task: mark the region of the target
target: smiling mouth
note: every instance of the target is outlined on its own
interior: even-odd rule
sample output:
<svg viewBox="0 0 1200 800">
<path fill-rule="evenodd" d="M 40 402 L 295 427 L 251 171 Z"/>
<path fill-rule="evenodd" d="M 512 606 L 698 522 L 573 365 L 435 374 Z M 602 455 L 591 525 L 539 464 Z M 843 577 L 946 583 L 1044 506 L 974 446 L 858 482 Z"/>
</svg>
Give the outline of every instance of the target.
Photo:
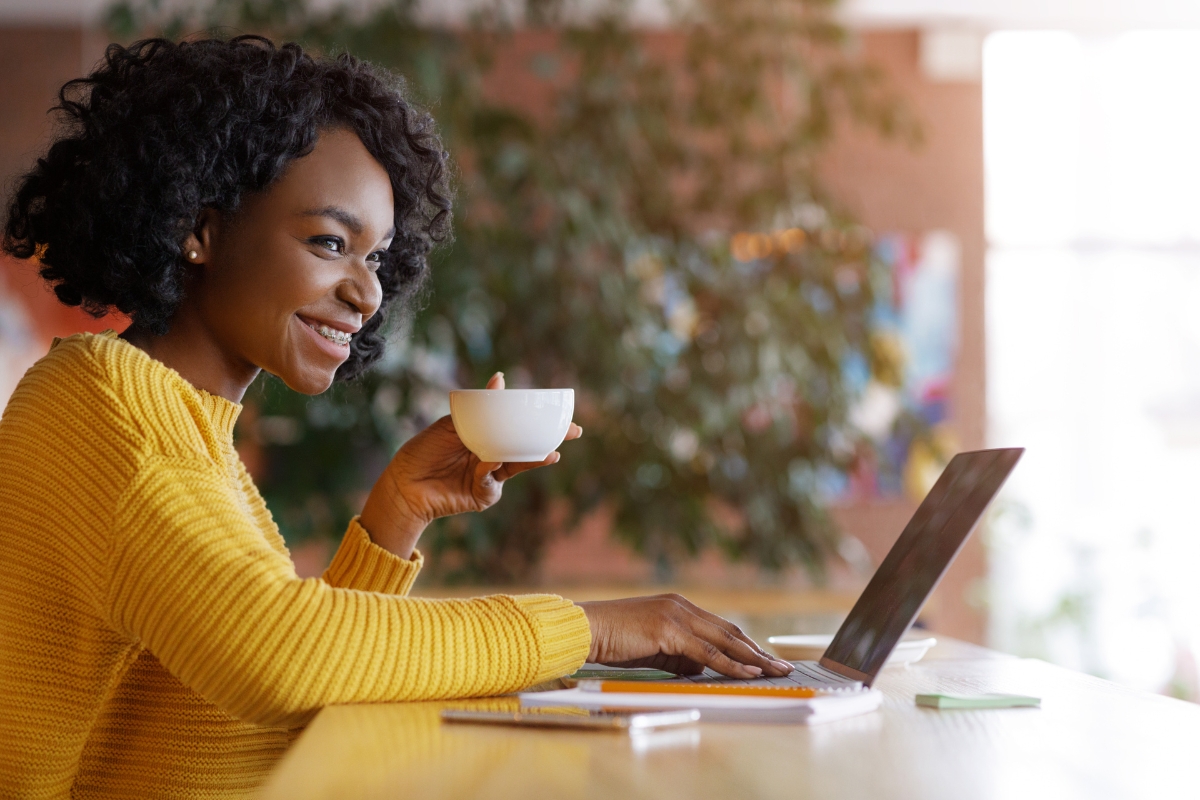
<svg viewBox="0 0 1200 800">
<path fill-rule="evenodd" d="M 348 347 L 352 338 L 352 334 L 335 329 L 323 324 L 315 324 L 302 320 L 308 327 L 331 342 L 340 346 Z"/>
</svg>

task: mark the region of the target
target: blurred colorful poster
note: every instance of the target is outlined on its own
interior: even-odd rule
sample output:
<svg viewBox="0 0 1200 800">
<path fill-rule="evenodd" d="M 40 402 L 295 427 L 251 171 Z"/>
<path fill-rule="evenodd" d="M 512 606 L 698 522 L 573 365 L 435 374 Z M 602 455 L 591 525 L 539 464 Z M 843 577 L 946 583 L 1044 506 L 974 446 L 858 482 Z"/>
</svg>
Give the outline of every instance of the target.
<svg viewBox="0 0 1200 800">
<path fill-rule="evenodd" d="M 32 321 L 20 297 L 8 288 L 5 272 L 5 264 L 0 263 L 0 413 L 2 413 L 13 390 L 24 373 L 44 352 L 44 343 L 40 342 L 35 335 Z"/>
<path fill-rule="evenodd" d="M 890 234 L 879 237 L 874 251 L 888 273 L 878 289 L 870 354 L 847 365 L 847 373 L 860 393 L 849 419 L 860 436 L 855 448 L 853 465 L 836 499 L 847 501 L 900 496 L 906 492 L 920 498 L 940 471 L 942 450 L 952 450 L 948 426 L 950 393 L 958 350 L 958 296 L 961 250 L 957 237 L 947 231 L 932 231 L 922 235 Z"/>
</svg>

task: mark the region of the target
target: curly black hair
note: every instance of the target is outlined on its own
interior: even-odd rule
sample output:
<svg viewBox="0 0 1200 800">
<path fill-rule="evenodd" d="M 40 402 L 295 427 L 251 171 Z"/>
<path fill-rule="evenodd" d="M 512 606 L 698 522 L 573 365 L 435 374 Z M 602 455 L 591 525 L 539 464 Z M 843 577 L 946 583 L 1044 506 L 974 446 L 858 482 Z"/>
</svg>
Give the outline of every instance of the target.
<svg viewBox="0 0 1200 800">
<path fill-rule="evenodd" d="M 339 381 L 356 377 L 383 354 L 386 311 L 406 308 L 418 294 L 426 277 L 429 250 L 450 235 L 452 193 L 447 158 L 430 116 L 407 101 L 400 78 L 346 54 L 332 59 L 312 57 L 294 42 L 277 47 L 262 36 L 176 42 L 155 38 L 107 48 L 104 60 L 89 76 L 68 82 L 59 92 L 60 134 L 34 168 L 19 181 L 10 206 L 2 247 L 17 258 L 39 258 L 41 277 L 51 283 L 59 300 L 100 317 L 115 308 L 152 333 L 165 333 L 183 295 L 186 266 L 180 250 L 203 208 L 234 213 L 244 192 L 265 190 L 293 160 L 311 152 L 323 127 L 344 126 L 352 130 L 390 175 L 394 197 L 396 235 L 378 270 L 384 304 L 352 340 L 350 357 L 337 371 Z"/>
</svg>

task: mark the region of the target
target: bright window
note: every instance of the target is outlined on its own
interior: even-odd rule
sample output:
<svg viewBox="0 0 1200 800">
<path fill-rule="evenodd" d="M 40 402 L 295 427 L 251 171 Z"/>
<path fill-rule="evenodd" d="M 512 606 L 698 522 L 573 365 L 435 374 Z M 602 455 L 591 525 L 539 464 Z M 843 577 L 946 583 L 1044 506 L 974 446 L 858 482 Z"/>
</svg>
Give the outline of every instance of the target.
<svg viewBox="0 0 1200 800">
<path fill-rule="evenodd" d="M 1200 33 L 1139 32 L 1095 39 L 1057 32 L 1002 32 L 987 38 L 984 55 L 984 114 L 989 252 L 987 264 L 988 386 L 991 443 L 1028 447 L 992 525 L 992 635 L 995 646 L 1020 654 L 1040 656 L 1135 686 L 1196 698 L 1195 659 L 1200 643 Z"/>
</svg>

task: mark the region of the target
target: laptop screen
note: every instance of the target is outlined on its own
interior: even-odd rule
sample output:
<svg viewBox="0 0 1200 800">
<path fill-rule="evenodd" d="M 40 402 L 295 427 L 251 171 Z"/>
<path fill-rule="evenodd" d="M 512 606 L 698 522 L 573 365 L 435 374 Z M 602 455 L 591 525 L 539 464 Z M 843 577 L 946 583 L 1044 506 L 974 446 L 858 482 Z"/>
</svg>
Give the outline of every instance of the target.
<svg viewBox="0 0 1200 800">
<path fill-rule="evenodd" d="M 821 659 L 821 664 L 836 671 L 840 665 L 857 674 L 848 676 L 870 683 L 912 622 L 1024 451 L 1020 448 L 976 451 L 958 454 L 952 459 L 918 509 L 870 581 Z"/>
</svg>

